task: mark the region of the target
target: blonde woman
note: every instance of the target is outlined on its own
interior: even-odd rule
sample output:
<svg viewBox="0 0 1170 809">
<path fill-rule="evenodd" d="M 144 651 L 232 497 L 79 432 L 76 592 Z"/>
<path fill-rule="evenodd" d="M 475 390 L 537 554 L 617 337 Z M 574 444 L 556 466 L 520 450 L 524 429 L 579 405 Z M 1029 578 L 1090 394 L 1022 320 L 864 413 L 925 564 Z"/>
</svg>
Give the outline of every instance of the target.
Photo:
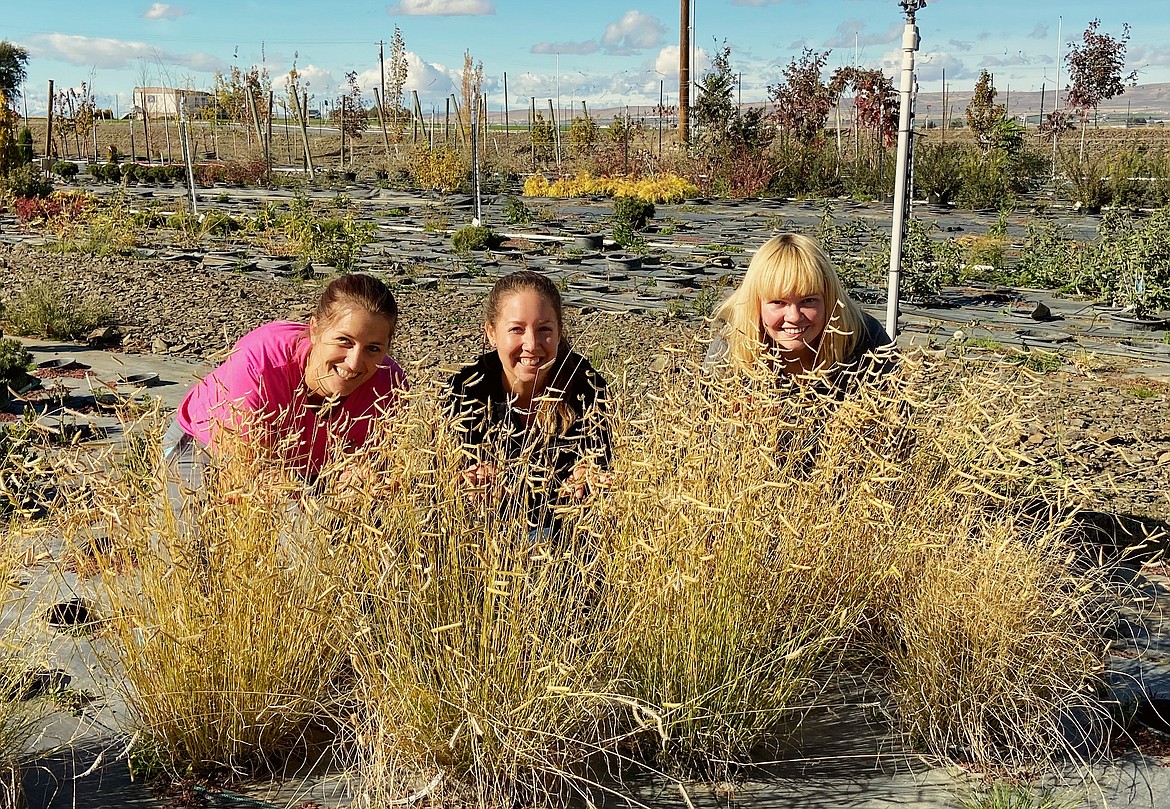
<svg viewBox="0 0 1170 809">
<path fill-rule="evenodd" d="M 717 331 L 706 357 L 706 366 L 721 375 L 745 372 L 765 365 L 778 374 L 796 378 L 803 376 L 823 376 L 839 382 L 863 372 L 878 374 L 892 366 L 892 342 L 878 320 L 864 313 L 843 289 L 829 259 L 812 238 L 790 232 L 772 238 L 756 251 L 740 285 L 716 312 Z"/>
</svg>

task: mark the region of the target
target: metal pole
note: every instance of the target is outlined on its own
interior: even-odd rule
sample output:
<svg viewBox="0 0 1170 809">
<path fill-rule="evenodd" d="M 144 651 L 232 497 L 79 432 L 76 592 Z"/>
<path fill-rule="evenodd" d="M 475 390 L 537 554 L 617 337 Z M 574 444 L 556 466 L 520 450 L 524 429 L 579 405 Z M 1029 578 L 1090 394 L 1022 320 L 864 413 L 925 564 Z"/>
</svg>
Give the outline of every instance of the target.
<svg viewBox="0 0 1170 809">
<path fill-rule="evenodd" d="M 897 327 L 901 262 L 909 195 L 908 177 L 913 115 L 914 56 L 919 44 L 919 34 L 915 21 L 916 10 L 926 5 L 925 0 L 901 0 L 900 4 L 906 13 L 906 23 L 902 38 L 903 54 L 900 94 L 900 110 L 890 258 L 886 321 L 886 329 L 891 338 L 897 336 Z"/>
</svg>

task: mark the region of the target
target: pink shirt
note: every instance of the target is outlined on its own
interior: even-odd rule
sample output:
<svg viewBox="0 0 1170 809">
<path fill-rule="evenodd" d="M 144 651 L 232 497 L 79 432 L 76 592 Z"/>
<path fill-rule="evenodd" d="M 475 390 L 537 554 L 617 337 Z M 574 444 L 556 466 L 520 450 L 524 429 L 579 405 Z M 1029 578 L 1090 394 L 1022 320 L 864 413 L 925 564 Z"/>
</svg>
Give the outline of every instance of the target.
<svg viewBox="0 0 1170 809">
<path fill-rule="evenodd" d="M 372 378 L 323 414 L 308 405 L 308 391 L 303 381 L 311 345 L 305 324 L 280 321 L 262 325 L 240 338 L 228 359 L 187 392 L 175 416 L 181 428 L 205 446 L 212 446 L 220 429 L 251 430 L 264 426 L 267 440 L 279 445 L 290 468 L 302 474 L 317 475 L 331 452 L 340 444 L 346 452 L 362 446 L 369 434 L 371 420 L 397 403 L 397 391 L 407 386 L 403 370 L 388 357 Z"/>
</svg>

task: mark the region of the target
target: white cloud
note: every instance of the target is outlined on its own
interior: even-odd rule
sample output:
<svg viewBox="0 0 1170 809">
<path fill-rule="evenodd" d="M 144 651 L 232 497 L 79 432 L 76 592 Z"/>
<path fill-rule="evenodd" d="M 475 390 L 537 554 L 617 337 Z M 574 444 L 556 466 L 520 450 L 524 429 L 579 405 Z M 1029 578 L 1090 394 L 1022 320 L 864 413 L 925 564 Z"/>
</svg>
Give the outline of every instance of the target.
<svg viewBox="0 0 1170 809">
<path fill-rule="evenodd" d="M 159 3 L 155 2 L 141 16 L 145 19 L 152 20 L 156 20 L 180 17 L 190 13 L 187 9 L 179 6 L 175 6 L 165 3 Z"/>
<path fill-rule="evenodd" d="M 634 10 L 627 12 L 621 19 L 610 23 L 606 26 L 601 42 L 607 53 L 615 55 L 628 55 L 660 45 L 663 41 L 666 30 L 662 22 L 657 17 Z"/>
<path fill-rule="evenodd" d="M 419 16 L 468 16 L 491 15 L 495 14 L 495 7 L 494 0 L 402 0 L 397 6 L 389 6 L 386 11 L 392 15 L 397 14 Z"/>
<path fill-rule="evenodd" d="M 660 75 L 655 77 L 655 86 L 657 86 L 657 79 L 665 77 L 666 82 L 672 81 L 677 85 L 679 74 L 679 45 L 669 45 L 662 48 L 657 55 L 654 62 L 653 70 Z M 705 49 L 700 48 L 694 54 L 691 65 L 692 75 L 698 75 L 708 68 L 710 56 Z"/>
<path fill-rule="evenodd" d="M 457 89 L 461 80 L 461 67 L 457 70 L 447 68 L 441 64 L 429 63 L 418 54 L 408 50 L 406 54 L 407 62 L 407 78 L 405 83 L 403 103 L 409 107 L 411 103 L 411 91 L 417 91 L 423 104 L 436 100 L 444 99 Z M 375 66 L 358 73 L 358 85 L 372 97 L 374 88 L 380 88 L 379 68 Z M 490 86 L 490 81 L 485 77 L 485 89 Z"/>
<path fill-rule="evenodd" d="M 848 19 L 837 25 L 834 36 L 829 39 L 824 43 L 827 48 L 840 48 L 867 47 L 877 45 L 885 45 L 892 42 L 899 41 L 906 24 L 902 22 L 894 22 L 885 31 L 874 33 L 865 33 L 866 23 L 859 19 Z"/>
<path fill-rule="evenodd" d="M 597 52 L 600 46 L 598 40 L 588 40 L 583 42 L 551 42 L 537 43 L 530 48 L 530 52 L 536 54 L 560 54 L 587 55 Z"/>
<path fill-rule="evenodd" d="M 141 59 L 153 64 L 182 67 L 202 72 L 226 71 L 229 67 L 221 58 L 204 52 L 180 53 L 165 51 L 147 43 L 109 38 L 98 38 L 61 34 L 42 34 L 31 37 L 27 42 L 30 52 L 39 57 L 64 61 L 74 65 L 93 67 L 104 69 L 122 69 Z"/>
</svg>

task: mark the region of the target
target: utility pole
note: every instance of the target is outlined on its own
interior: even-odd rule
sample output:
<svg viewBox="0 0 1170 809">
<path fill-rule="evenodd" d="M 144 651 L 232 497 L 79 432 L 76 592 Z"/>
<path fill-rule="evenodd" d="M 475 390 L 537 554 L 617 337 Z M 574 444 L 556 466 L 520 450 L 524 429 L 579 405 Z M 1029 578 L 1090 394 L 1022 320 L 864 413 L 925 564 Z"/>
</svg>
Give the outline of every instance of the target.
<svg viewBox="0 0 1170 809">
<path fill-rule="evenodd" d="M 900 109 L 890 257 L 886 320 L 886 329 L 891 338 L 896 337 L 899 305 L 900 270 L 910 194 L 909 174 L 913 117 L 914 55 L 918 48 L 920 40 L 915 18 L 917 11 L 926 5 L 926 0 L 900 0 L 899 4 L 907 17 L 902 39 L 903 55 L 900 94 Z"/>
<path fill-rule="evenodd" d="M 679 89 L 679 129 L 678 133 L 679 145 L 685 149 L 689 142 L 690 73 L 690 0 L 680 0 Z"/>
</svg>

